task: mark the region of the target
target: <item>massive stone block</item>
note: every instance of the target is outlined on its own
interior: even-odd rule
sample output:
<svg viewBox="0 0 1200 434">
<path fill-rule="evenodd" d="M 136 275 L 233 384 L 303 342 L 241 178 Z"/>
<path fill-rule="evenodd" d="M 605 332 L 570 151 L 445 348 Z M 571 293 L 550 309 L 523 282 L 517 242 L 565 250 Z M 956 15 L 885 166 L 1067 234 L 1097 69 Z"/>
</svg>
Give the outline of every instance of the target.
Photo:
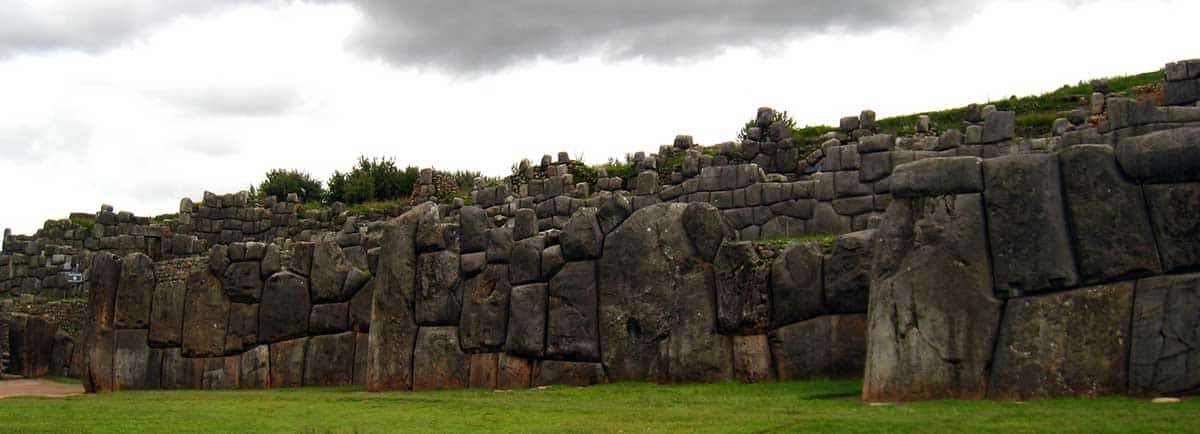
<svg viewBox="0 0 1200 434">
<path fill-rule="evenodd" d="M 296 339 L 273 343 L 269 345 L 270 383 L 270 388 L 291 387 L 300 387 L 304 385 L 304 375 L 305 357 L 308 338 Z"/>
<path fill-rule="evenodd" d="M 533 365 L 529 360 L 501 353 L 498 358 L 498 375 L 496 388 L 502 390 L 522 389 L 530 387 L 532 380 Z"/>
<path fill-rule="evenodd" d="M 466 253 L 483 252 L 486 248 L 487 242 L 485 236 L 485 232 L 492 227 L 486 212 L 481 207 L 474 206 L 460 208 L 460 247 L 462 253 Z"/>
<path fill-rule="evenodd" d="M 204 357 L 220 355 L 224 353 L 227 326 L 229 317 L 230 303 L 222 288 L 221 281 L 209 271 L 195 271 L 187 277 L 187 294 L 184 310 L 184 332 L 182 340 L 183 356 L 188 357 Z"/>
<path fill-rule="evenodd" d="M 383 236 L 380 242 L 382 249 L 378 266 L 379 274 L 375 279 L 369 342 L 367 386 L 370 391 L 401 390 L 410 389 L 412 384 L 412 348 L 415 343 L 417 328 L 413 307 L 415 302 L 417 257 L 415 238 L 420 213 L 431 204 L 426 203 L 384 224 Z M 466 241 L 469 207 L 463 209 L 461 230 L 463 251 L 468 251 Z"/>
<path fill-rule="evenodd" d="M 686 229 L 685 212 L 690 204 L 659 204 L 640 209 L 606 237 L 603 256 L 599 263 L 600 323 L 602 356 L 610 381 L 700 382 L 729 380 L 732 374 L 731 348 L 728 339 L 715 333 L 715 281 L 710 268 L 695 246 L 701 242 L 707 245 L 718 240 L 693 240 Z"/>
<path fill-rule="evenodd" d="M 266 344 L 305 336 L 308 328 L 307 324 L 310 316 L 309 290 L 306 278 L 289 272 L 280 272 L 268 278 L 264 288 L 263 301 L 259 308 L 259 339 Z"/>
<path fill-rule="evenodd" d="M 1020 400 L 1065 397 L 1089 397 L 1125 393 L 1130 319 L 1134 286 L 1133 281 L 1109 285 L 1091 287 L 1042 296 L 1017 298 L 1008 301 L 994 356 L 988 398 Z"/>
<path fill-rule="evenodd" d="M 146 255 L 141 253 L 132 253 L 124 257 L 114 314 L 114 327 L 120 329 L 145 329 L 150 327 L 150 313 L 155 285 L 155 279 L 152 259 Z"/>
<path fill-rule="evenodd" d="M 600 257 L 604 234 L 598 221 L 596 208 L 583 208 L 573 214 L 560 235 L 560 242 L 565 260 L 576 261 L 593 259 Z"/>
<path fill-rule="evenodd" d="M 768 284 L 771 270 L 768 263 L 759 257 L 753 244 L 749 242 L 722 243 L 713 265 L 716 287 L 718 330 L 723 334 L 751 335 L 764 333 L 770 324 L 770 294 Z"/>
<path fill-rule="evenodd" d="M 580 361 L 600 361 L 597 310 L 596 270 L 594 261 L 568 262 L 548 284 L 548 310 L 546 328 L 546 356 L 550 358 Z"/>
<path fill-rule="evenodd" d="M 240 387 L 246 389 L 265 389 L 270 387 L 270 354 L 268 345 L 260 345 L 246 351 L 241 354 L 240 369 Z"/>
<path fill-rule="evenodd" d="M 260 301 L 263 286 L 260 263 L 255 261 L 237 262 L 227 267 L 223 275 L 223 284 L 225 292 L 231 300 L 244 303 L 256 303 Z"/>
<path fill-rule="evenodd" d="M 419 325 L 456 325 L 461 313 L 462 295 L 459 277 L 459 256 L 451 251 L 420 254 L 417 263 L 417 294 L 415 309 L 416 320 Z"/>
<path fill-rule="evenodd" d="M 818 244 L 814 243 L 791 244 L 774 259 L 770 273 L 771 291 L 771 326 L 776 327 L 801 321 L 815 317 L 823 313 L 822 255 Z"/>
<path fill-rule="evenodd" d="M 975 157 L 949 157 L 925 159 L 896 166 L 891 179 L 891 193 L 897 198 L 902 198 L 975 193 L 983 191 L 982 173 L 981 168 L 982 160 Z"/>
<path fill-rule="evenodd" d="M 312 306 L 310 317 L 308 323 L 308 334 L 313 335 L 339 333 L 349 330 L 349 303 L 343 303 L 321 304 Z"/>
<path fill-rule="evenodd" d="M 538 283 L 512 287 L 510 312 L 507 337 L 504 347 L 505 351 L 511 354 L 533 358 L 539 358 L 543 356 L 545 348 L 547 309 L 547 284 Z"/>
<path fill-rule="evenodd" d="M 414 353 L 413 391 L 466 388 L 469 383 L 469 356 L 461 350 L 458 339 L 459 333 L 456 327 L 421 327 L 418 332 Z"/>
<path fill-rule="evenodd" d="M 251 304 L 231 303 L 230 306 L 228 323 L 225 341 L 225 354 L 231 354 L 238 353 L 246 349 L 257 345 L 259 341 L 258 336 L 259 319 L 258 317 L 259 305 Z"/>
<path fill-rule="evenodd" d="M 1179 128 L 1142 135 L 1120 140 L 1116 147 L 1116 155 L 1123 170 L 1133 178 L 1144 184 L 1158 184 L 1200 181 L 1200 128 Z"/>
<path fill-rule="evenodd" d="M 1153 232 L 1140 187 L 1126 179 L 1118 167 L 1111 147 L 1100 145 L 1078 145 L 1061 152 L 1059 156 L 1062 173 L 1062 183 L 1069 225 L 1072 230 L 1072 241 L 1082 283 L 1089 284 L 1162 272 Z"/>
<path fill-rule="evenodd" d="M 508 321 L 508 308 L 511 291 L 507 266 L 502 264 L 490 264 L 478 275 L 463 283 L 464 300 L 459 330 L 463 348 L 469 352 L 484 352 L 498 350 L 504 345 L 506 338 L 506 329 Z"/>
<path fill-rule="evenodd" d="M 840 379 L 849 378 L 860 378 L 863 373 L 867 339 L 865 314 L 827 315 L 789 325 L 773 330 L 769 335 L 771 349 L 770 353 L 774 359 L 777 377 L 781 380 L 790 381 L 824 378 Z"/>
<path fill-rule="evenodd" d="M 363 386 L 367 385 L 368 360 L 369 344 L 369 333 L 357 332 L 355 338 L 355 351 L 353 381 L 355 386 Z"/>
<path fill-rule="evenodd" d="M 687 205 L 682 216 L 684 228 L 688 237 L 700 258 L 705 261 L 711 262 L 715 259 L 717 252 L 724 241 L 735 238 L 734 231 L 723 218 L 719 210 L 708 204 L 697 203 Z"/>
<path fill-rule="evenodd" d="M 348 299 L 351 294 L 347 294 L 343 290 L 351 267 L 343 252 L 336 242 L 330 241 L 316 242 L 313 258 L 310 277 L 310 286 L 311 302 L 316 303 L 322 303 L 342 301 Z"/>
<path fill-rule="evenodd" d="M 986 160 L 983 164 L 989 240 L 993 259 L 994 284 L 998 295 L 1011 297 L 1072 286 L 1078 281 L 1066 227 L 1057 156 L 1053 154 L 1018 154 Z"/>
<path fill-rule="evenodd" d="M 91 316 L 91 323 L 86 327 L 83 341 L 86 367 L 82 380 L 86 392 L 107 391 L 113 390 L 113 367 L 112 363 L 115 344 L 113 335 L 114 315 L 117 289 L 119 285 L 122 265 L 120 259 L 110 253 L 99 253 L 94 256 L 88 272 L 87 287 L 89 312 Z"/>
<path fill-rule="evenodd" d="M 184 314 L 184 304 L 186 293 L 186 285 L 182 283 L 172 283 L 170 284 L 161 284 L 156 287 L 153 296 L 149 334 L 150 345 L 157 348 L 172 347 L 177 347 L 181 345 Z"/>
<path fill-rule="evenodd" d="M 204 368 L 204 359 L 183 358 L 181 348 L 168 348 L 162 350 L 162 364 L 161 387 L 168 390 L 183 389 L 200 389 L 201 381 Z"/>
<path fill-rule="evenodd" d="M 351 331 L 339 334 L 316 336 L 310 337 L 307 342 L 304 369 L 304 386 L 345 386 L 353 384 L 353 373 L 355 354 L 356 334 Z"/>
<path fill-rule="evenodd" d="M 1137 282 L 1132 319 L 1132 337 L 1129 368 L 1129 392 L 1141 395 L 1165 395 L 1193 392 L 1200 389 L 1200 312 L 1200 274 L 1181 275 L 1146 278 Z"/>
<path fill-rule="evenodd" d="M 375 281 L 374 279 L 356 293 L 349 303 L 349 326 L 351 330 L 361 333 L 368 333 L 370 325 Z"/>
<path fill-rule="evenodd" d="M 512 252 L 509 268 L 510 276 L 510 282 L 514 284 L 522 284 L 537 281 L 541 276 L 542 255 L 545 248 L 545 238 L 541 236 L 535 236 L 515 242 Z"/>
<path fill-rule="evenodd" d="M 870 272 L 872 256 L 871 248 L 876 230 L 867 230 L 839 236 L 835 241 L 831 253 L 823 260 L 824 296 L 825 308 L 830 313 L 846 314 L 853 313 L 867 313 L 868 293 L 870 286 Z"/>
<path fill-rule="evenodd" d="M 868 317 L 868 343 L 863 398 L 869 401 L 957 398 L 962 399 L 983 399 L 987 389 L 987 371 L 1000 318 L 1002 303 L 994 297 L 987 251 L 982 199 L 979 194 L 958 195 L 896 200 L 889 208 L 877 235 Z"/>
<path fill-rule="evenodd" d="M 159 376 L 153 372 L 161 370 L 161 353 L 157 352 L 158 360 L 151 360 L 151 350 L 147 343 L 148 330 L 115 330 L 115 345 L 116 349 L 113 360 L 114 372 L 114 390 L 133 390 L 158 389 L 161 384 L 151 384 L 151 380 L 157 380 Z"/>
<path fill-rule="evenodd" d="M 549 360 L 542 360 L 535 365 L 533 376 L 533 386 L 540 386 L 555 385 L 584 386 L 607 383 L 604 368 L 600 363 L 576 362 Z"/>
<path fill-rule="evenodd" d="M 1153 224 L 1158 248 L 1164 270 L 1168 272 L 1177 272 L 1194 268 L 1200 265 L 1200 224 L 1200 183 L 1147 185 L 1143 186 L 1151 220 Z"/>
</svg>

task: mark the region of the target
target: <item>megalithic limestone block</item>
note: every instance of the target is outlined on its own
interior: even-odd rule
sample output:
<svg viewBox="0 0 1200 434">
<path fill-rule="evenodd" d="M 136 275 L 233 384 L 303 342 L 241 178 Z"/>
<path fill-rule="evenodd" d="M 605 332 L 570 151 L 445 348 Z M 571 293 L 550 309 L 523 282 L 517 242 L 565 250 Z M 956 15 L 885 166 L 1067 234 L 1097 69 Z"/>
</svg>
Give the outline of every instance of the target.
<svg viewBox="0 0 1200 434">
<path fill-rule="evenodd" d="M 115 350 L 115 341 L 113 331 L 116 294 L 119 284 L 122 267 L 121 260 L 111 253 L 99 253 L 94 256 L 88 272 L 87 284 L 88 288 L 89 310 L 92 319 L 86 330 L 84 341 L 86 371 L 84 372 L 83 383 L 87 392 L 113 391 L 113 354 Z"/>
<path fill-rule="evenodd" d="M 417 254 L 415 239 L 421 214 L 427 212 L 432 203 L 424 203 L 404 214 L 387 222 L 384 226 L 384 233 L 381 243 L 382 250 L 378 264 L 379 274 L 375 277 L 374 300 L 371 318 L 368 358 L 367 386 L 369 391 L 410 390 L 413 383 L 412 357 L 417 331 L 414 309 L 417 273 Z M 464 240 L 468 232 L 463 224 Z"/>
<path fill-rule="evenodd" d="M 220 279 L 207 270 L 200 270 L 189 274 L 187 281 L 187 297 L 185 301 L 184 332 L 182 342 L 184 357 L 209 357 L 223 354 L 229 317 L 230 302 L 223 290 Z"/>
<path fill-rule="evenodd" d="M 864 380 L 863 399 L 869 401 L 936 399 L 981 399 L 987 392 L 987 371 L 1000 318 L 1002 303 L 993 296 L 992 274 L 987 253 L 982 199 L 980 193 L 895 200 L 889 208 L 877 235 L 871 287 L 868 327 L 868 344 Z"/>
<path fill-rule="evenodd" d="M 458 340 L 458 332 L 456 327 L 421 327 L 418 333 L 413 355 L 413 391 L 428 390 L 455 389 L 466 388 L 469 383 L 470 356 L 463 352 Z"/>
<path fill-rule="evenodd" d="M 732 353 L 729 338 L 716 334 L 715 295 L 714 275 L 707 260 L 698 253 L 696 244 L 719 245 L 724 235 L 722 231 L 687 231 L 685 217 L 688 204 L 673 203 L 652 205 L 637 211 L 606 237 L 602 257 L 599 262 L 600 324 L 602 357 L 609 381 L 699 382 L 704 381 L 724 381 L 732 378 Z M 688 234 L 708 233 L 716 240 L 690 238 Z"/>
</svg>

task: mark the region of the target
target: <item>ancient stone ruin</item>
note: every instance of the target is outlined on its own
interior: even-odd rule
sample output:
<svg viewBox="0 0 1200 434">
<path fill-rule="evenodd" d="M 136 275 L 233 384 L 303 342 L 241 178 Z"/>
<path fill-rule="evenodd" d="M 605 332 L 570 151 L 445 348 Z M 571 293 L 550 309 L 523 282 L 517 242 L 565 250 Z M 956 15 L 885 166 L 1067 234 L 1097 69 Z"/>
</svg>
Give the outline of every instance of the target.
<svg viewBox="0 0 1200 434">
<path fill-rule="evenodd" d="M 6 234 L 0 264 L 0 292 L 85 295 L 89 308 L 82 334 L 70 336 L 36 315 L 7 314 L 8 365 L 27 375 L 78 374 L 89 391 L 195 388 L 210 389 L 361 385 L 372 391 L 584 385 L 629 381 L 668 383 L 863 378 L 865 400 L 1026 399 L 1076 396 L 1181 394 L 1200 389 L 1200 226 L 1200 60 L 1168 65 L 1162 105 L 1098 93 L 1083 108 L 1056 123 L 1050 137 L 1017 137 L 1016 113 L 985 107 L 970 112 L 962 127 L 939 130 L 920 117 L 911 137 L 881 134 L 872 111 L 848 118 L 808 153 L 762 108 L 743 141 L 702 148 L 683 135 L 653 154 L 632 157 L 639 174 L 628 180 L 602 173 L 577 183 L 567 154 L 521 162 L 501 184 L 475 189 L 469 206 L 462 199 L 434 202 L 442 188 L 432 170 L 422 174 L 415 204 L 351 216 L 343 207 L 305 211 L 295 198 L 252 200 L 248 194 L 205 194 L 202 203 L 184 199 L 176 218 L 159 222 L 102 207 L 91 226 L 54 220 L 33 237 Z M 833 234 L 831 243 L 758 241 Z M 69 269 L 86 273 L 82 285 L 64 280 Z"/>
</svg>

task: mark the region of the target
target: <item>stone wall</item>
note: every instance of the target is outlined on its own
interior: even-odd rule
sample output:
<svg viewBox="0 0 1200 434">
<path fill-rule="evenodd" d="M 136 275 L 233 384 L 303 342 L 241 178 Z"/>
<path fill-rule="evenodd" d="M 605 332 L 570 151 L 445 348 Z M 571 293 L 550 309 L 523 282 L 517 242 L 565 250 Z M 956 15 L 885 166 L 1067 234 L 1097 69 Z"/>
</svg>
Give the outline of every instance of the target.
<svg viewBox="0 0 1200 434">
<path fill-rule="evenodd" d="M 1155 395 L 1200 391 L 1200 370 L 1196 370 L 1200 277 L 1191 273 L 1200 268 L 1200 128 L 1182 128 L 1120 140 L 1116 145 L 1076 145 L 1051 153 L 1013 155 L 989 160 L 966 157 L 933 159 L 899 166 L 893 178 L 894 200 L 879 230 L 871 281 L 869 332 L 864 398 L 868 400 L 957 399 L 1028 399 L 1126 394 Z"/>
</svg>

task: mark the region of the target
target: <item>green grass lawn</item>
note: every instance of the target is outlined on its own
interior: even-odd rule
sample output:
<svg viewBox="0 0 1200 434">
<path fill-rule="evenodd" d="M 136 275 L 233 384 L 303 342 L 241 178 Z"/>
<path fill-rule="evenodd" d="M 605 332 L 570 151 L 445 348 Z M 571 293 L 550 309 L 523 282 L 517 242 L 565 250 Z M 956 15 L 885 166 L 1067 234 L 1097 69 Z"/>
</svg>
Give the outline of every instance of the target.
<svg viewBox="0 0 1200 434">
<path fill-rule="evenodd" d="M 858 401 L 860 382 L 807 382 L 793 383 L 663 386 L 644 384 L 618 384 L 583 388 L 557 387 L 500 393 L 486 390 L 369 394 L 358 388 L 289 389 L 264 391 L 214 391 L 128 392 L 58 399 L 12 398 L 0 401 L 0 432 L 318 432 L 471 431 L 506 432 L 668 431 L 673 432 L 940 432 L 1175 432 L 1200 431 L 1200 399 L 1170 405 L 1126 398 L 1024 402 L 946 401 L 871 407 Z"/>
</svg>

